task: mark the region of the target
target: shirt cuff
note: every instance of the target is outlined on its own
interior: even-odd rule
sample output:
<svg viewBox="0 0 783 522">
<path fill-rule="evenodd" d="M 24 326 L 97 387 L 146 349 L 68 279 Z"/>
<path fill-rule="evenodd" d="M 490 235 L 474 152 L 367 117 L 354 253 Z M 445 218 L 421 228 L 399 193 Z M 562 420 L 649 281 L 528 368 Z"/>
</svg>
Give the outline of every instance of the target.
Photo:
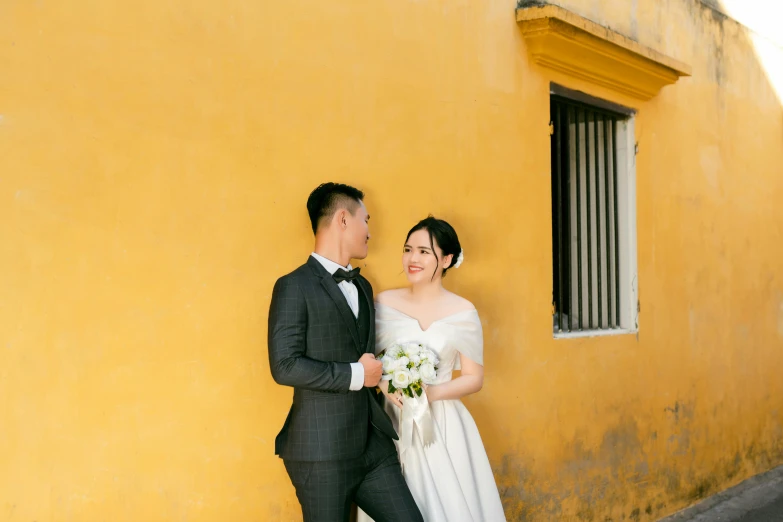
<svg viewBox="0 0 783 522">
<path fill-rule="evenodd" d="M 362 364 L 358 362 L 354 363 L 351 363 L 352 376 L 349 391 L 356 391 L 361 390 L 364 386 L 364 369 Z"/>
</svg>

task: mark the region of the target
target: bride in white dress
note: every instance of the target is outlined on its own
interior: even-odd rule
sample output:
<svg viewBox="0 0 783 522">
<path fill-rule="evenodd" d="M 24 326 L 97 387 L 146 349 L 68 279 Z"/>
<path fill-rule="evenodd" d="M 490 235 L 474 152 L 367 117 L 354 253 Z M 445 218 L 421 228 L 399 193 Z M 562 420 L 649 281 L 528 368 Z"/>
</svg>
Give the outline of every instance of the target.
<svg viewBox="0 0 783 522">
<path fill-rule="evenodd" d="M 412 434 L 410 447 L 401 447 L 401 442 L 397 442 L 404 477 L 426 522 L 494 522 L 506 520 L 490 464 L 476 425 L 460 398 L 479 391 L 483 384 L 483 344 L 482 327 L 477 311 L 470 302 L 444 289 L 441 280 L 447 271 L 459 267 L 463 257 L 457 234 L 447 222 L 431 217 L 418 223 L 410 232 L 404 246 L 403 265 L 411 286 L 378 294 L 376 306 L 376 353 L 401 340 L 420 342 L 437 353 L 440 360 L 435 383 L 425 388 L 435 426 L 435 442 L 425 447 L 417 433 Z M 388 394 L 388 381 L 382 381 L 381 387 L 386 399 L 386 407 L 402 442 L 405 438 L 400 426 L 402 397 L 399 393 Z M 357 522 L 372 521 L 360 509 Z M 452 378 L 452 370 L 461 370 L 460 377 Z"/>
</svg>

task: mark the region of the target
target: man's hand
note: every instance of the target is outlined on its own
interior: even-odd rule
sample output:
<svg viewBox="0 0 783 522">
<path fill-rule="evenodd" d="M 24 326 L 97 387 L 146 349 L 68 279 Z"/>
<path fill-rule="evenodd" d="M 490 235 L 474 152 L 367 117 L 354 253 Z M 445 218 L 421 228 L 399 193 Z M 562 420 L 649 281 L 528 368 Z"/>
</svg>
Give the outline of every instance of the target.
<svg viewBox="0 0 783 522">
<path fill-rule="evenodd" d="M 380 361 L 376 360 L 373 354 L 366 353 L 357 361 L 362 364 L 364 371 L 364 387 L 373 387 L 377 386 L 381 379 L 383 365 Z"/>
</svg>

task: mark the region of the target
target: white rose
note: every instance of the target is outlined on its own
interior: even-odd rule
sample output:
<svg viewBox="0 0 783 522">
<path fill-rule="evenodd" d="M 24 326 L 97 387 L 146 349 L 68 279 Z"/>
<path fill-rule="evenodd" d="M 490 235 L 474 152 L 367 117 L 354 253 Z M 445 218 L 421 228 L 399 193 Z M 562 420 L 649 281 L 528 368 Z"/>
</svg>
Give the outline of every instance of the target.
<svg viewBox="0 0 783 522">
<path fill-rule="evenodd" d="M 404 348 L 404 352 L 408 357 L 412 357 L 414 355 L 418 355 L 420 352 L 420 348 L 418 344 L 414 343 L 408 343 Z"/>
<path fill-rule="evenodd" d="M 406 388 L 410 385 L 411 381 L 411 376 L 410 372 L 406 369 L 396 369 L 393 374 L 392 382 L 395 388 L 402 389 Z"/>
<path fill-rule="evenodd" d="M 429 362 L 425 362 L 420 366 L 419 371 L 422 381 L 426 384 L 433 384 L 437 376 L 435 368 L 433 364 Z"/>
<path fill-rule="evenodd" d="M 410 361 L 408 357 L 403 356 L 398 359 L 397 360 L 397 364 L 396 368 L 401 369 L 407 369 L 408 365 L 409 365 Z"/>
<path fill-rule="evenodd" d="M 393 345 L 387 350 L 387 354 L 391 357 L 394 358 L 398 357 L 401 355 L 402 349 L 399 345 Z"/>
<path fill-rule="evenodd" d="M 411 376 L 411 383 L 414 383 L 420 380 L 421 378 L 419 370 L 418 370 L 414 368 L 409 370 L 409 372 Z"/>
<path fill-rule="evenodd" d="M 410 360 L 413 364 L 418 366 L 421 361 L 421 357 L 417 354 L 414 354 L 410 356 Z"/>
<path fill-rule="evenodd" d="M 396 366 L 396 362 L 393 358 L 388 355 L 384 355 L 381 359 L 383 366 L 383 372 L 389 374 L 387 373 L 391 373 Z"/>
</svg>

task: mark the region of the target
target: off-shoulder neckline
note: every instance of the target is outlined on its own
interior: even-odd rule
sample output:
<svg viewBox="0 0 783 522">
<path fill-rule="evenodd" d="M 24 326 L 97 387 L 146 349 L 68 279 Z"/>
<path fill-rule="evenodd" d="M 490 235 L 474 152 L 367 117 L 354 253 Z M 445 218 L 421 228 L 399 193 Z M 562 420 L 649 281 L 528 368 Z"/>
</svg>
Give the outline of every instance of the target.
<svg viewBox="0 0 783 522">
<path fill-rule="evenodd" d="M 420 331 L 425 332 L 429 331 L 435 323 L 440 323 L 464 314 L 477 314 L 477 310 L 473 308 L 453 313 L 432 321 L 426 329 L 422 328 L 419 320 L 394 307 L 382 303 L 376 302 L 376 307 L 381 306 L 389 309 L 416 323 Z"/>
</svg>

